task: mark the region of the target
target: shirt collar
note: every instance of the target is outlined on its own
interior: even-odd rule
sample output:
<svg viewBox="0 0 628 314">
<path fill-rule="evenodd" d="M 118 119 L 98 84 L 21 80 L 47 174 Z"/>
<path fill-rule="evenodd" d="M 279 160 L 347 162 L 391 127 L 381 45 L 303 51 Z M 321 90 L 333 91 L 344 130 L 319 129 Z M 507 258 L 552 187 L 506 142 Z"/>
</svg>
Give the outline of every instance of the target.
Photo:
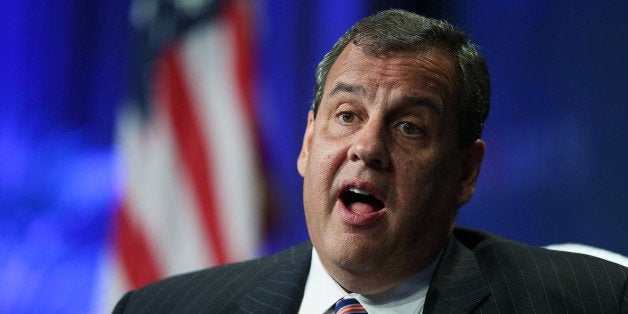
<svg viewBox="0 0 628 314">
<path fill-rule="evenodd" d="M 299 313 L 333 313 L 333 305 L 340 299 L 347 297 L 355 298 L 362 303 L 368 312 L 377 313 L 420 313 L 423 307 L 428 289 L 430 280 L 440 258 L 440 254 L 429 267 L 393 288 L 378 294 L 366 296 L 354 293 L 349 293 L 342 288 L 325 270 L 315 249 L 313 247 L 310 271 L 307 280 Z"/>
<path fill-rule="evenodd" d="M 313 247 L 310 270 L 305 287 L 303 300 L 299 312 L 305 314 L 314 313 L 318 314 L 325 313 L 339 300 L 343 298 L 347 293 L 325 270 L 315 249 Z"/>
</svg>

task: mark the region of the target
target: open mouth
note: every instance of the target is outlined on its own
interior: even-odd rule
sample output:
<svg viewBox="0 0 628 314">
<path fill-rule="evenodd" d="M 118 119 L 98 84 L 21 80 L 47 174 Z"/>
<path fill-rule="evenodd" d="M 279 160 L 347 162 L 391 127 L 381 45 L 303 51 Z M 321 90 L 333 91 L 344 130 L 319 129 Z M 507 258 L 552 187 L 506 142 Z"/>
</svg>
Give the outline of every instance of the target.
<svg viewBox="0 0 628 314">
<path fill-rule="evenodd" d="M 367 214 L 379 211 L 385 207 L 384 203 L 367 190 L 359 189 L 355 187 L 351 187 L 342 193 L 340 198 L 345 207 L 351 211 L 358 214 Z"/>
</svg>

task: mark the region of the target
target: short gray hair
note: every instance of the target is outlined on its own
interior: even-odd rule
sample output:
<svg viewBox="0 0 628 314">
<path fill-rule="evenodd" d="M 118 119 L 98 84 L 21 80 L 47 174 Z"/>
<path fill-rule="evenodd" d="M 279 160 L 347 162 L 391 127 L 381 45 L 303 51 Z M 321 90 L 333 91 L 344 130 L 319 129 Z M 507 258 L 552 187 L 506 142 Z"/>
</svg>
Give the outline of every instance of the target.
<svg viewBox="0 0 628 314">
<path fill-rule="evenodd" d="M 458 69 L 460 82 L 459 99 L 459 146 L 466 146 L 481 136 L 490 106 L 490 84 L 488 70 L 486 63 L 476 47 L 462 31 L 445 21 L 425 17 L 402 10 L 393 9 L 380 12 L 361 20 L 353 26 L 340 38 L 323 58 L 316 70 L 316 80 L 312 108 L 315 117 L 323 95 L 325 82 L 331 68 L 339 56 L 348 44 L 352 42 L 363 50 L 366 54 L 381 55 L 398 51 L 423 51 L 429 48 L 437 48 L 446 51 L 453 57 Z"/>
</svg>

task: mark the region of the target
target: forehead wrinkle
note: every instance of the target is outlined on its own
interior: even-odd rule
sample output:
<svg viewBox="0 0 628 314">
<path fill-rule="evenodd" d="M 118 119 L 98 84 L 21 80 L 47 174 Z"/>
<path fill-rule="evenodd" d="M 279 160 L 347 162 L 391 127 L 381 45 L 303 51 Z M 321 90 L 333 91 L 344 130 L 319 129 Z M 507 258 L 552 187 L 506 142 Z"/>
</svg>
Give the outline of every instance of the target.
<svg viewBox="0 0 628 314">
<path fill-rule="evenodd" d="M 373 67 L 373 71 L 377 72 L 381 75 L 377 82 L 382 85 L 395 86 L 403 84 L 399 78 L 419 78 L 423 83 L 436 89 L 444 91 L 445 95 L 439 93 L 443 101 L 455 95 L 457 79 L 458 78 L 454 63 L 450 56 L 445 52 L 437 49 L 433 49 L 418 53 L 405 51 L 397 52 L 385 55 L 379 55 L 369 56 L 378 61 L 369 64 Z M 420 77 L 415 77 L 416 71 L 421 71 Z"/>
<path fill-rule="evenodd" d="M 340 93 L 357 94 L 361 95 L 362 96 L 366 95 L 366 89 L 361 85 L 352 84 L 344 82 L 340 82 L 336 84 L 336 86 L 329 92 L 329 97 L 332 97 Z"/>
</svg>

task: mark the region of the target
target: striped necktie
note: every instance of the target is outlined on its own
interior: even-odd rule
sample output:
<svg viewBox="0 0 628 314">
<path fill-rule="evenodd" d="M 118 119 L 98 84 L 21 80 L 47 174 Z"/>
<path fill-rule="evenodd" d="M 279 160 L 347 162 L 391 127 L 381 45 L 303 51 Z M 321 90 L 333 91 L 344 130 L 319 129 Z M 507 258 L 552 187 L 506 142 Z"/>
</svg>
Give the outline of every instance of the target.
<svg viewBox="0 0 628 314">
<path fill-rule="evenodd" d="M 367 314 L 367 312 L 363 306 L 356 299 L 350 298 L 342 299 L 337 302 L 335 308 L 335 314 Z"/>
</svg>

